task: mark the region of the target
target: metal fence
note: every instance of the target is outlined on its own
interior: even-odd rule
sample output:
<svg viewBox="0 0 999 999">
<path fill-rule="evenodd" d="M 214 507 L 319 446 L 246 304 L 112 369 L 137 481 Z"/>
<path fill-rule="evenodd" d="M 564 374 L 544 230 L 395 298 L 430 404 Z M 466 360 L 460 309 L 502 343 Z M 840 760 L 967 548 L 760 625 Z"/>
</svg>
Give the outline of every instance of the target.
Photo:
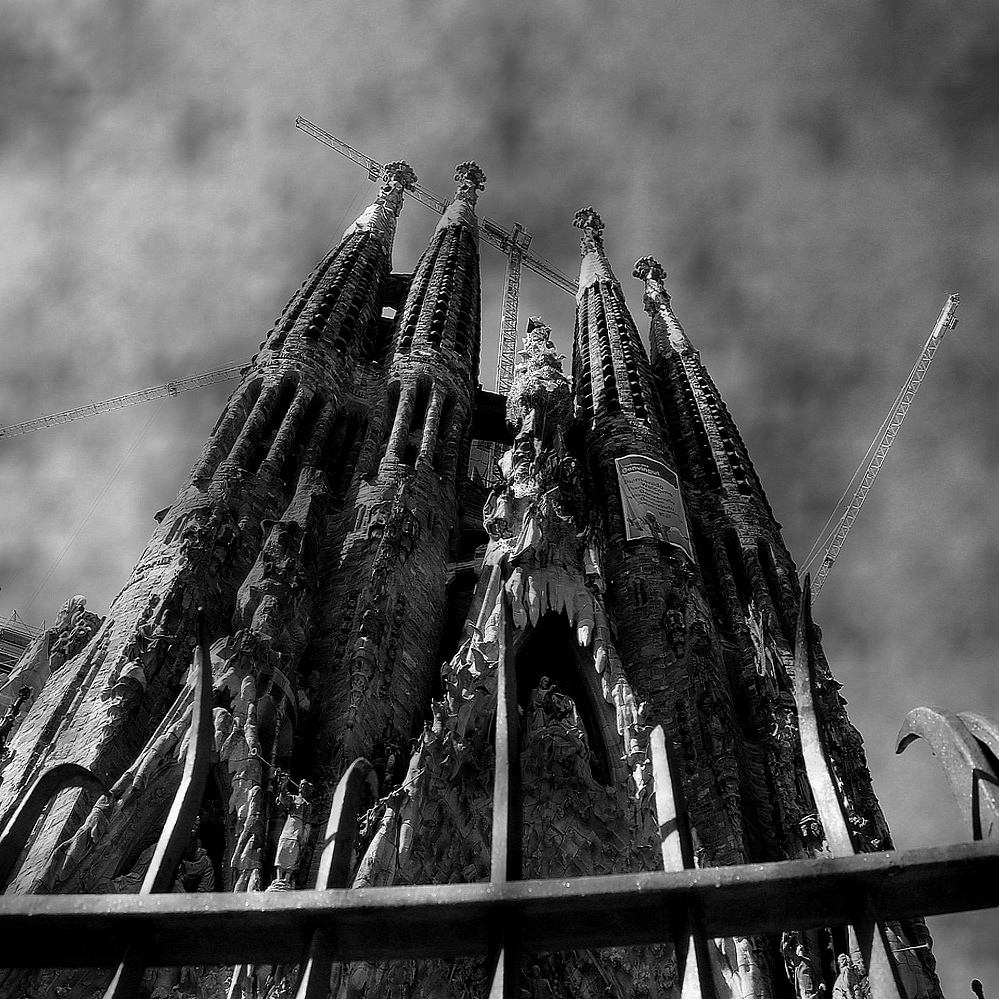
<svg viewBox="0 0 999 999">
<path fill-rule="evenodd" d="M 652 752 L 664 871 L 556 880 L 522 880 L 518 712 L 509 620 L 503 622 L 497 680 L 496 758 L 490 882 L 351 889 L 354 846 L 364 788 L 374 780 L 371 764 L 358 759 L 339 782 L 323 839 L 316 889 L 275 893 L 170 893 L 172 879 L 203 797 L 212 747 L 210 657 L 203 623 L 194 677 L 195 704 L 184 776 L 139 895 L 6 896 L 0 903 L 0 965 L 11 967 L 117 967 L 105 999 L 135 995 L 146 967 L 190 965 L 298 964 L 297 999 L 326 997 L 333 962 L 487 957 L 490 999 L 520 999 L 520 954 L 673 942 L 684 995 L 715 996 L 710 940 L 852 925 L 864 956 L 872 999 L 908 999 L 891 955 L 885 923 L 999 905 L 999 725 L 972 714 L 953 716 L 923 708 L 909 714 L 899 749 L 918 736 L 928 739 L 944 765 L 974 841 L 929 849 L 856 854 L 822 739 L 816 700 L 816 665 L 806 579 L 795 652 L 795 685 L 803 756 L 831 856 L 807 860 L 694 869 L 690 832 L 662 728 L 652 732 Z M 100 784 L 87 770 L 65 765 L 41 777 L 0 831 L 0 883 L 7 884 L 31 830 L 52 796 L 64 787 Z"/>
</svg>

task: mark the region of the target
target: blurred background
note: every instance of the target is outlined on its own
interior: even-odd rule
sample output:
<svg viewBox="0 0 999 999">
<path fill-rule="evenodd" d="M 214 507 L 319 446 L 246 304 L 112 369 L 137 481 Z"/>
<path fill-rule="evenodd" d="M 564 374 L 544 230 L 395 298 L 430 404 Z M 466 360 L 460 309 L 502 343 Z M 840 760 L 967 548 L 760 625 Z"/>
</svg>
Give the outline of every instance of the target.
<svg viewBox="0 0 999 999">
<path fill-rule="evenodd" d="M 293 127 L 300 114 L 379 160 L 406 158 L 426 187 L 450 197 L 454 163 L 474 157 L 489 177 L 479 211 L 507 227 L 518 221 L 534 234 L 532 249 L 574 277 L 579 263 L 573 212 L 592 204 L 606 220 L 606 246 L 641 329 L 648 329 L 632 262 L 650 252 L 666 266 L 675 307 L 740 426 L 793 554 L 801 564 L 903 383 L 949 291 L 961 292 L 960 327 L 944 341 L 886 465 L 814 609 L 828 656 L 866 741 L 872 773 L 899 847 L 965 839 L 940 768 L 923 742 L 896 758 L 893 739 L 908 709 L 925 703 L 999 716 L 999 504 L 996 320 L 999 315 L 999 10 L 992 0 L 826 0 L 810 4 L 594 0 L 486 5 L 450 0 L 346 2 L 0 0 L 0 308 L 4 326 L 0 426 L 23 421 L 250 357 L 299 282 L 376 192 L 364 171 Z M 0 442 L 0 614 L 51 622 L 61 602 L 79 591 L 103 615 L 204 443 L 233 382 Z M 999 997 L 999 919 L 995 912 L 930 919 L 945 992 L 966 997 L 973 975 Z M 573 299 L 525 270 L 520 317 L 542 313 L 570 354 Z M 504 257 L 483 244 L 483 386 L 492 389 Z M 408 201 L 396 240 L 395 269 L 411 270 L 437 220 L 427 208 Z"/>
</svg>

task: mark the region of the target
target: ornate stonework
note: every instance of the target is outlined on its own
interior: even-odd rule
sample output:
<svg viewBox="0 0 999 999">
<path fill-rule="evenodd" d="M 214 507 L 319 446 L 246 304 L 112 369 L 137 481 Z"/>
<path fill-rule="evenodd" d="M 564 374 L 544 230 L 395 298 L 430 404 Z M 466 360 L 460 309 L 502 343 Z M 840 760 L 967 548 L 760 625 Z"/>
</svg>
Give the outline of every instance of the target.
<svg viewBox="0 0 999 999">
<path fill-rule="evenodd" d="M 354 886 L 483 881 L 490 877 L 492 778 L 500 662 L 516 676 L 525 877 L 560 878 L 653 870 L 664 863 L 654 805 L 653 735 L 690 829 L 685 863 L 706 866 L 820 856 L 829 849 L 803 764 L 793 689 L 795 624 L 801 597 L 795 570 L 737 427 L 673 311 L 664 269 L 650 256 L 635 264 L 653 329 L 651 361 L 603 248 L 603 221 L 591 207 L 575 214 L 582 240 L 571 378 L 542 319 L 529 319 L 507 398 L 481 391 L 477 199 L 486 175 L 470 160 L 455 168 L 456 190 L 412 275 L 391 272 L 392 242 L 404 195 L 417 179 L 405 162 L 387 163 L 378 195 L 294 295 L 251 360 L 193 470 L 104 619 L 70 599 L 0 689 L 0 810 L 9 810 L 36 777 L 62 762 L 78 763 L 105 782 L 57 799 L 26 850 L 9 891 L 122 893 L 139 889 L 187 759 L 196 709 L 188 679 L 200 612 L 211 636 L 213 758 L 201 811 L 173 883 L 173 891 L 298 891 L 317 883 L 316 829 L 325 824 L 336 783 L 357 756 L 370 759 L 381 786 L 365 817 L 353 875 Z M 834 969 L 820 957 L 843 940 L 821 929 L 783 940 L 718 940 L 708 949 L 720 999 L 817 996 L 820 982 L 842 999 L 863 999 L 865 977 L 852 950 Z M 534 999 L 678 998 L 677 964 L 669 946 L 523 957 L 521 989 Z M 819 708 L 834 781 L 855 841 L 866 851 L 891 845 L 859 740 L 821 651 L 815 629 Z M 482 995 L 484 966 L 465 961 L 336 968 L 330 993 L 343 999 Z M 148 973 L 144 994 L 273 998 L 294 993 L 293 968 L 178 970 Z M 622 500 L 621 461 L 644 458 L 689 524 L 691 548 L 630 533 Z M 101 994 L 107 976 L 100 972 L 0 973 L 0 997 Z M 924 926 L 891 926 L 914 990 L 927 999 L 939 996 Z M 470 440 L 484 434 L 504 448 L 497 477 L 484 485 L 468 475 Z"/>
</svg>

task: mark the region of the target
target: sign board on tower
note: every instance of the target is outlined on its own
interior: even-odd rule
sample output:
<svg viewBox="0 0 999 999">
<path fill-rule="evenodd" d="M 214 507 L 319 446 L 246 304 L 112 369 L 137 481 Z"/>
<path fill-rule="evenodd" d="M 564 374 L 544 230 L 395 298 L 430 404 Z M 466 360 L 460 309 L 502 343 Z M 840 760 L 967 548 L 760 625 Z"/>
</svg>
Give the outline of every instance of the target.
<svg viewBox="0 0 999 999">
<path fill-rule="evenodd" d="M 615 459 L 624 516 L 627 540 L 653 538 L 680 548 L 693 561 L 693 553 L 677 475 L 665 463 L 643 455 L 629 455 Z"/>
</svg>

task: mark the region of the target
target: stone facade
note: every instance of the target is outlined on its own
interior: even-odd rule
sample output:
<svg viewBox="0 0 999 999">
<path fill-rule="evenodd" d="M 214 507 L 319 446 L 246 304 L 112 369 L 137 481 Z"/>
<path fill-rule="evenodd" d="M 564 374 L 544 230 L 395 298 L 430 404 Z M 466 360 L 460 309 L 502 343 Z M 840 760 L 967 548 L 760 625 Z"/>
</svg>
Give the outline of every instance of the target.
<svg viewBox="0 0 999 999">
<path fill-rule="evenodd" d="M 662 725 L 675 795 L 690 823 L 689 861 L 702 867 L 820 855 L 826 849 L 801 759 L 792 689 L 794 628 L 801 596 L 796 571 L 736 426 L 672 309 L 662 268 L 649 257 L 636 264 L 652 324 L 648 356 L 602 244 L 603 223 L 591 207 L 575 215 L 583 243 L 570 380 L 541 320 L 529 321 L 502 428 L 492 416 L 503 402 L 477 388 L 480 325 L 477 199 L 486 177 L 470 161 L 456 168 L 457 189 L 412 276 L 391 272 L 392 243 L 405 192 L 416 180 L 406 163 L 388 164 L 378 196 L 298 290 L 246 368 L 198 461 L 104 620 L 86 612 L 77 597 L 27 653 L 5 686 L 24 690 L 2 760 L 0 809 L 8 809 L 39 774 L 64 761 L 86 765 L 111 789 L 62 793 L 34 834 L 8 892 L 105 892 L 137 891 L 180 776 L 193 707 L 187 677 L 201 607 L 213 638 L 215 764 L 197 829 L 174 890 L 284 891 L 309 888 L 315 876 L 314 828 L 325 820 L 336 781 L 358 755 L 374 763 L 382 790 L 365 817 L 355 885 L 479 881 L 489 878 L 491 774 L 500 631 L 508 626 L 521 715 L 525 876 L 546 878 L 656 869 L 663 864 L 654 809 L 650 732 Z M 799 981 L 837 978 L 836 954 L 857 962 L 855 941 L 837 930 L 773 939 L 716 941 L 710 949 L 721 993 L 740 998 L 788 995 Z M 675 961 L 666 946 L 525 957 L 523 988 L 535 996 L 678 996 Z M 891 845 L 857 735 L 824 660 L 823 703 L 828 746 L 859 850 Z M 478 995 L 483 972 L 479 963 L 336 968 L 330 994 L 347 997 Z M 622 460 L 666 468 L 688 528 L 671 541 L 653 512 L 647 530 L 622 503 Z M 2 979 L 0 995 L 101 994 L 101 974 L 41 973 Z M 206 969 L 148 975 L 147 993 L 227 995 L 229 972 Z M 472 438 L 508 447 L 486 495 L 466 475 Z M 243 969 L 230 994 L 286 994 L 291 972 Z M 912 999 L 940 995 L 928 949 L 911 970 Z M 891 928 L 903 946 L 926 940 L 917 923 Z"/>
</svg>

